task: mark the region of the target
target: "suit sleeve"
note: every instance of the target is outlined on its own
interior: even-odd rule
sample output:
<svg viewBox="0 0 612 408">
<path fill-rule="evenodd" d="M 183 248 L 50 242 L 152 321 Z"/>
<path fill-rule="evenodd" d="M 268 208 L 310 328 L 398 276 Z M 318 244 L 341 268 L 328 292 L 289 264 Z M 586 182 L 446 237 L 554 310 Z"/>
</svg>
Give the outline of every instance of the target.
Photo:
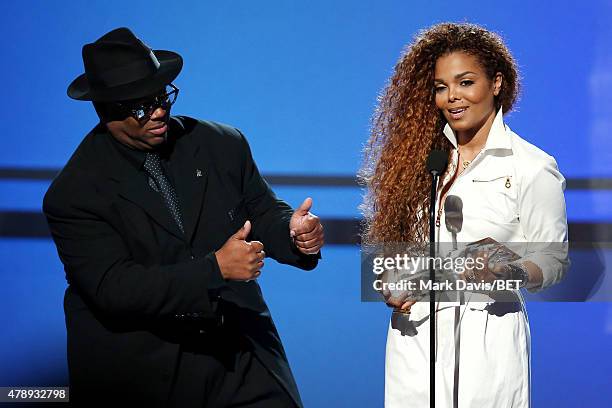
<svg viewBox="0 0 612 408">
<path fill-rule="evenodd" d="M 541 268 L 543 276 L 543 282 L 541 286 L 529 289 L 530 292 L 538 292 L 561 281 L 569 267 L 567 222 L 565 202 L 563 192 L 565 185 L 565 180 L 559 171 L 555 159 L 549 158 L 538 171 L 534 171 L 530 178 L 526 182 L 519 202 L 520 208 L 520 221 L 527 240 L 527 252 L 523 259 L 531 261 Z"/>
<path fill-rule="evenodd" d="M 100 312 L 106 315 L 128 319 L 159 319 L 186 316 L 208 318 L 214 318 L 214 308 L 207 290 L 223 283 L 217 263 L 213 253 L 201 258 L 168 265 L 157 265 L 145 266 L 134 261 L 120 234 L 104 216 L 104 211 L 93 190 L 86 182 L 78 182 L 78 176 L 74 176 L 54 184 L 46 194 L 43 204 L 43 209 L 69 284 L 75 287 L 79 294 Z M 77 194 L 79 199 L 73 199 Z"/>
<path fill-rule="evenodd" d="M 289 222 L 294 210 L 287 203 L 277 198 L 267 183 L 260 174 L 252 156 L 247 140 L 241 132 L 237 130 L 241 140 L 243 153 L 243 184 L 242 189 L 246 202 L 248 212 L 252 218 L 252 236 L 254 240 L 258 240 L 263 243 L 266 254 L 280 263 L 292 265 L 305 270 L 311 270 L 315 268 L 321 256 L 320 254 L 309 255 L 303 254 L 296 248 L 289 234 Z"/>
</svg>

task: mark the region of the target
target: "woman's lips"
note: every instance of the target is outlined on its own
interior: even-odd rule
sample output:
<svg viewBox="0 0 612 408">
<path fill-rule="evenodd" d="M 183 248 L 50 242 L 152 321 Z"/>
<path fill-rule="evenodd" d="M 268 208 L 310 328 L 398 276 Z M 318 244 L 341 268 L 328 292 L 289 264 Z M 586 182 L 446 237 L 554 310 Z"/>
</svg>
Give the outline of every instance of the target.
<svg viewBox="0 0 612 408">
<path fill-rule="evenodd" d="M 468 108 L 466 107 L 462 108 L 449 109 L 448 111 L 450 115 L 450 117 L 454 120 L 458 120 L 462 118 L 464 116 L 465 112 Z"/>
<path fill-rule="evenodd" d="M 162 127 L 154 129 L 149 130 L 149 134 L 150 133 L 154 135 L 163 135 L 167 130 L 167 125 L 163 125 Z"/>
</svg>

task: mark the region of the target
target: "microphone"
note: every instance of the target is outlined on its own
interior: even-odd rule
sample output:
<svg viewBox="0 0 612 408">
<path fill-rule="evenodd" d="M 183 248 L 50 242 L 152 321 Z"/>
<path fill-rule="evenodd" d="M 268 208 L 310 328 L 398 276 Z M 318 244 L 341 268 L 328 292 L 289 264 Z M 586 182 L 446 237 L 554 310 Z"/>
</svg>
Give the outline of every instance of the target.
<svg viewBox="0 0 612 408">
<path fill-rule="evenodd" d="M 457 250 L 457 234 L 461 232 L 463 221 L 463 217 L 462 210 L 463 204 L 461 198 L 457 196 L 453 195 L 448 195 L 445 200 L 444 206 L 445 214 L 445 224 L 448 231 L 452 233 L 453 246 L 453 250 Z"/>
<path fill-rule="evenodd" d="M 434 251 L 435 235 L 435 218 L 436 196 L 437 186 L 439 177 L 445 170 L 448 163 L 448 156 L 447 152 L 439 150 L 432 150 L 427 157 L 426 166 L 428 171 L 432 176 L 429 214 L 430 238 L 430 254 L 433 258 L 435 254 L 431 251 Z"/>
<path fill-rule="evenodd" d="M 432 174 L 434 177 L 438 176 L 444 172 L 448 163 L 448 156 L 447 152 L 439 150 L 432 150 L 428 156 L 427 161 L 427 168 L 428 172 Z"/>
</svg>

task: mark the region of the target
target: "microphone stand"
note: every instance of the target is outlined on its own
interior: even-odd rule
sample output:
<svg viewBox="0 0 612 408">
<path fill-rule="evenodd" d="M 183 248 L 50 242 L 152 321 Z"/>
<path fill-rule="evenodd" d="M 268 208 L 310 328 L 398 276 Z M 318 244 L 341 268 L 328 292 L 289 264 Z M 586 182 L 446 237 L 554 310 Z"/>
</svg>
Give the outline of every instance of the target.
<svg viewBox="0 0 612 408">
<path fill-rule="evenodd" d="M 458 250 L 457 238 L 457 234 L 461 231 L 463 223 L 463 216 L 462 212 L 463 204 L 460 197 L 453 195 L 446 195 L 444 206 L 445 214 L 445 222 L 447 230 L 450 232 L 452 237 L 453 251 Z M 458 408 L 459 388 L 460 360 L 460 351 L 461 329 L 460 325 L 461 319 L 460 310 L 460 306 L 455 307 L 454 337 L 455 341 L 454 381 L 453 392 L 453 408 Z M 458 292 L 459 305 L 464 305 L 464 295 L 462 291 Z"/>
<path fill-rule="evenodd" d="M 435 351 L 436 335 L 435 298 L 435 292 L 434 288 L 435 278 L 434 262 L 432 262 L 435 257 L 435 238 L 436 232 L 435 225 L 436 213 L 435 215 L 437 185 L 439 176 L 439 172 L 432 172 L 431 196 L 429 218 L 429 240 L 430 244 L 429 249 L 429 254 L 430 258 L 429 267 L 431 286 L 429 302 L 430 310 L 430 396 L 430 407 L 435 408 Z"/>
<path fill-rule="evenodd" d="M 430 301 L 430 407 L 435 408 L 435 359 L 436 329 L 435 304 L 435 279 L 434 260 L 436 253 L 435 237 L 436 235 L 436 194 L 439 177 L 444 171 L 448 162 L 448 153 L 440 150 L 432 150 L 428 156 L 427 161 L 427 169 L 432 176 L 429 216 L 429 241 L 430 245 L 429 250 L 430 261 L 429 264 L 429 271 L 431 286 L 429 303 Z"/>
</svg>

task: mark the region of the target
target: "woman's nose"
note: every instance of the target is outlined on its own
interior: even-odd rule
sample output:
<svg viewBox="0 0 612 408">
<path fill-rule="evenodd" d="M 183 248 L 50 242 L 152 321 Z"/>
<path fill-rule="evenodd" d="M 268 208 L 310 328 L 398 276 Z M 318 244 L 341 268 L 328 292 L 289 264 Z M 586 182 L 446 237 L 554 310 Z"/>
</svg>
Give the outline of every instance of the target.
<svg viewBox="0 0 612 408">
<path fill-rule="evenodd" d="M 460 95 L 458 90 L 456 87 L 452 86 L 449 89 L 448 95 L 449 101 L 453 101 L 458 100 L 460 99 Z"/>
</svg>

